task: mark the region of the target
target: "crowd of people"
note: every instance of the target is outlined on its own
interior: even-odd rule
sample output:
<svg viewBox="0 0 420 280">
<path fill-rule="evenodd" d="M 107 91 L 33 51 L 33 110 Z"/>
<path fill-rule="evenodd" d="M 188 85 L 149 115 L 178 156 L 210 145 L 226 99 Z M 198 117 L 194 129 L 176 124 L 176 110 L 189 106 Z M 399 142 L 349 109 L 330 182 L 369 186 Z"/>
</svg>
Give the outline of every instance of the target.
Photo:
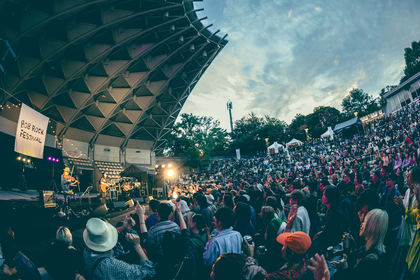
<svg viewBox="0 0 420 280">
<path fill-rule="evenodd" d="M 362 134 L 351 139 L 313 140 L 274 155 L 265 154 L 245 159 L 213 161 L 202 181 L 198 179 L 184 184 L 171 187 L 167 201 L 151 200 L 147 207 L 137 204 L 134 213 L 125 217 L 116 227 L 99 218 L 92 218 L 87 222 L 83 237 L 86 247 L 82 252 L 72 247 L 72 234 L 65 226 L 58 229 L 55 242 L 45 250 L 45 268 L 53 279 L 175 279 L 184 280 L 203 279 L 222 280 L 295 279 L 420 279 L 420 214 L 418 202 L 420 198 L 420 148 L 419 105 L 413 104 L 388 117 L 365 126 Z M 40 279 L 40 275 L 30 260 L 18 250 L 11 227 L 6 227 L 0 233 L 2 254 L 1 277 L 13 279 Z"/>
</svg>

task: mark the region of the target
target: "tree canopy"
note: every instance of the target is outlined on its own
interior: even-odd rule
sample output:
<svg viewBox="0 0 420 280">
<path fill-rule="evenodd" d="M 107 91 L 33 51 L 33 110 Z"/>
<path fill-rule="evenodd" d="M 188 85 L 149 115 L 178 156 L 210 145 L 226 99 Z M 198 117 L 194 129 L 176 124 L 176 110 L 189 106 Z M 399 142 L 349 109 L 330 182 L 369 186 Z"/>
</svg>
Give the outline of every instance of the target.
<svg viewBox="0 0 420 280">
<path fill-rule="evenodd" d="M 207 165 L 211 156 L 218 156 L 225 155 L 229 147 L 229 139 L 228 134 L 225 129 L 220 128 L 220 122 L 210 117 L 201 117 L 190 114 L 182 114 L 179 122 L 175 124 L 167 140 L 164 154 L 167 156 L 183 157 L 187 158 L 187 165 L 194 167 L 198 167 Z"/>
<path fill-rule="evenodd" d="M 406 64 L 404 71 L 405 76 L 401 77 L 400 84 L 404 82 L 413 76 L 420 71 L 420 40 L 419 42 L 415 41 L 413 41 L 411 45 L 411 49 L 410 47 L 406 48 L 405 49 L 404 57 Z"/>
<path fill-rule="evenodd" d="M 381 108 L 376 99 L 375 99 L 370 95 L 361 89 L 354 89 L 343 99 L 342 104 L 343 112 L 348 114 L 352 114 L 357 113 L 359 117 L 375 112 Z"/>
</svg>

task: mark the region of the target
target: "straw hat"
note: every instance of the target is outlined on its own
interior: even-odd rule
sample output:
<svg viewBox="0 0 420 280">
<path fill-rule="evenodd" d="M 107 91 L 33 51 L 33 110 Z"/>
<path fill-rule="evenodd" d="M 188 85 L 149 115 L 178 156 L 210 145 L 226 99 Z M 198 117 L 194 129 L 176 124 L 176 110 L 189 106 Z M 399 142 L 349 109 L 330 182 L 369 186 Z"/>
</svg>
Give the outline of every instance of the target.
<svg viewBox="0 0 420 280">
<path fill-rule="evenodd" d="M 101 220 L 97 218 L 92 218 L 87 221 L 86 228 L 83 233 L 83 238 L 86 245 L 91 249 L 98 252 L 106 252 L 112 249 L 116 244 L 118 240 L 118 234 L 116 228 L 110 224 Z"/>
<path fill-rule="evenodd" d="M 66 172 L 70 172 L 70 168 L 69 167 L 65 167 L 64 170 Z"/>
</svg>

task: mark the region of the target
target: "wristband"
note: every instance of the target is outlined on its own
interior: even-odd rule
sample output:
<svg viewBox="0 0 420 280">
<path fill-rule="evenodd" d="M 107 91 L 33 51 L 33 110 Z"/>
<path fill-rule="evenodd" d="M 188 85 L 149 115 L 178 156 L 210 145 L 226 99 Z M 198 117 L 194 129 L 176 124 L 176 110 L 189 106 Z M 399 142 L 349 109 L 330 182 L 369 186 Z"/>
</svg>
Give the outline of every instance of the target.
<svg viewBox="0 0 420 280">
<path fill-rule="evenodd" d="M 186 223 L 181 223 L 180 226 L 184 225 L 185 227 L 186 225 Z"/>
<path fill-rule="evenodd" d="M 145 222 L 140 222 L 140 224 L 145 224 Z"/>
</svg>

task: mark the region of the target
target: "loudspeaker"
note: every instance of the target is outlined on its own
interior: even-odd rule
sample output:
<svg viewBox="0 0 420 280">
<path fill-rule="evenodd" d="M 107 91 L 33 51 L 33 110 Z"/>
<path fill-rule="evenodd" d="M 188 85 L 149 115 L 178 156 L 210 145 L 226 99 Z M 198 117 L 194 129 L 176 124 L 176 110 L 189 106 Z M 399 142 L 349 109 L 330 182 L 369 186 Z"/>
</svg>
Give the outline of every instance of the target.
<svg viewBox="0 0 420 280">
<path fill-rule="evenodd" d="M 115 209 L 119 209 L 126 208 L 126 203 L 123 201 L 116 201 L 118 202 L 113 202 L 114 208 Z"/>
<path fill-rule="evenodd" d="M 41 206 L 45 208 L 54 207 L 56 207 L 57 204 L 56 203 L 55 195 L 54 191 L 48 191 L 43 190 L 39 191 L 39 198 Z"/>
<path fill-rule="evenodd" d="M 136 197 L 138 198 L 133 198 L 134 205 L 136 205 L 137 200 L 138 201 L 140 205 L 141 204 L 145 202 L 144 201 L 143 197 Z"/>
<path fill-rule="evenodd" d="M 145 202 L 148 203 L 155 198 L 152 197 L 154 196 L 150 196 L 146 197 L 146 198 Z"/>
<path fill-rule="evenodd" d="M 94 215 L 98 217 L 100 217 L 105 216 L 108 212 L 108 207 L 107 209 L 106 205 L 101 205 L 97 207 L 93 212 Z"/>
<path fill-rule="evenodd" d="M 129 207 L 129 208 L 134 207 L 134 203 L 133 199 L 131 199 L 127 201 L 126 200 L 125 205 Z"/>
</svg>

